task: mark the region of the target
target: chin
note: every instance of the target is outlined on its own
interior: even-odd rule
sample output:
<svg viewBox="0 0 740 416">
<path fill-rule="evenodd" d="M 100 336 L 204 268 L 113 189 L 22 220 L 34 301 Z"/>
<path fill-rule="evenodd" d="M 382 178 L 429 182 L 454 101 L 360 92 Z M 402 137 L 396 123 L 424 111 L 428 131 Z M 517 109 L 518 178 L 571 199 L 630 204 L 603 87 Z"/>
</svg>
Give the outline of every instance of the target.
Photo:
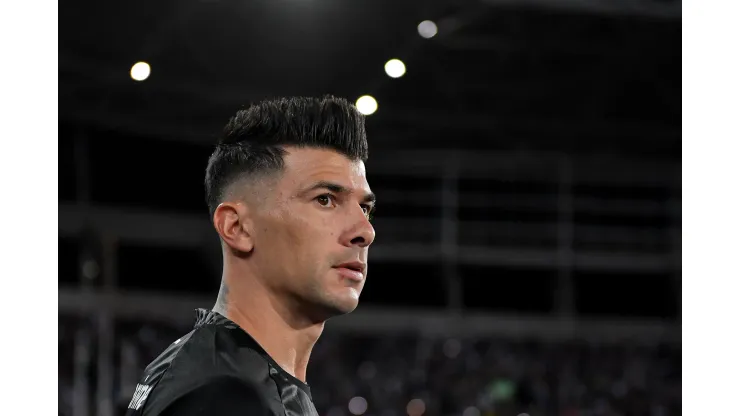
<svg viewBox="0 0 740 416">
<path fill-rule="evenodd" d="M 333 310 L 334 309 L 337 315 L 342 315 L 350 313 L 354 311 L 357 307 L 359 302 L 355 299 L 346 299 L 340 302 L 336 302 L 333 306 Z"/>
<path fill-rule="evenodd" d="M 349 289 L 354 293 L 343 293 L 342 295 L 335 297 L 328 302 L 325 302 L 324 305 L 328 312 L 329 317 L 338 316 L 350 313 L 356 309 L 359 303 L 359 294 L 353 289 Z"/>
<path fill-rule="evenodd" d="M 343 314 L 347 314 L 353 312 L 357 307 L 359 303 L 356 299 L 355 301 L 351 302 L 347 302 L 342 310 Z"/>
<path fill-rule="evenodd" d="M 357 307 L 359 303 L 361 288 L 353 287 L 336 287 L 315 288 L 302 296 L 304 304 L 307 307 L 306 312 L 311 315 L 315 321 L 323 321 L 338 316 L 344 315 L 353 312 Z"/>
</svg>

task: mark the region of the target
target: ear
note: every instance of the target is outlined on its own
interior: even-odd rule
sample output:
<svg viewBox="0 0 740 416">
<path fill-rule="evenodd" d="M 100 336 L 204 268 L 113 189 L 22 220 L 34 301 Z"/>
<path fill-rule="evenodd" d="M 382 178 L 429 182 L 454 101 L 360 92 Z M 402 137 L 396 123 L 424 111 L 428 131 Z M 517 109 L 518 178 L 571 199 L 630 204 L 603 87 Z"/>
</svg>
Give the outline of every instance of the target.
<svg viewBox="0 0 740 416">
<path fill-rule="evenodd" d="M 225 202 L 219 205 L 216 209 L 213 216 L 213 223 L 216 230 L 220 237 L 228 246 L 237 251 L 243 253 L 248 253 L 253 250 L 254 244 L 248 213 L 248 209 L 243 203 Z"/>
</svg>

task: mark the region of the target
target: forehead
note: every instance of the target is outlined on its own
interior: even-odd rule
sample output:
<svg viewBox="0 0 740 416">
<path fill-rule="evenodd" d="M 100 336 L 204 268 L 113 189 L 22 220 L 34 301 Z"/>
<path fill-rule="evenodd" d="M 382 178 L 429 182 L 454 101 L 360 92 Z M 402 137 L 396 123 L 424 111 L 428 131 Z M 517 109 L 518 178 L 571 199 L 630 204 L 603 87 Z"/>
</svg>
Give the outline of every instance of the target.
<svg viewBox="0 0 740 416">
<path fill-rule="evenodd" d="M 360 190 L 369 190 L 364 163 L 359 160 L 351 160 L 345 156 L 333 150 L 327 149 L 286 147 L 287 153 L 284 158 L 285 168 L 283 177 L 288 185 L 302 186 L 320 180 L 332 180 L 340 182 L 344 186 Z"/>
</svg>

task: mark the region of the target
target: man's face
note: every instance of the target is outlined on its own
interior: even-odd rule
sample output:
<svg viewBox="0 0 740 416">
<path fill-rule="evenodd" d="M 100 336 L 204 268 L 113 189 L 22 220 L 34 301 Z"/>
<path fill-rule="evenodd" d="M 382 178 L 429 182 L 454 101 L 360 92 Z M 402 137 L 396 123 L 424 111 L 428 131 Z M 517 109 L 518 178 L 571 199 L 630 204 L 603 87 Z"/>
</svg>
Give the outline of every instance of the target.
<svg viewBox="0 0 740 416">
<path fill-rule="evenodd" d="M 265 202 L 255 214 L 253 259 L 265 284 L 293 301 L 308 314 L 319 320 L 350 312 L 356 308 L 367 274 L 368 249 L 375 236 L 375 231 L 369 221 L 369 211 L 374 205 L 372 194 L 366 179 L 364 162 L 352 160 L 332 150 L 309 148 L 286 147 L 285 168 L 279 178 L 266 188 Z M 353 262 L 345 269 L 337 266 Z M 359 265 L 359 273 L 351 270 Z"/>
</svg>

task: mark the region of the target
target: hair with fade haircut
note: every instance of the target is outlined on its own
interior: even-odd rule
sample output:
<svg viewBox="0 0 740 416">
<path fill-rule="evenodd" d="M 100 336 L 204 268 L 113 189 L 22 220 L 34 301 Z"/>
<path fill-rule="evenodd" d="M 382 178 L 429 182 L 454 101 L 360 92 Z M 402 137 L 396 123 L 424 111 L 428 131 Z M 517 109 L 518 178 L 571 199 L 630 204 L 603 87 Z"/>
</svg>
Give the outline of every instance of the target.
<svg viewBox="0 0 740 416">
<path fill-rule="evenodd" d="M 208 162 L 205 178 L 206 201 L 211 218 L 224 197 L 229 186 L 238 180 L 282 171 L 284 164 L 285 146 L 322 148 L 335 150 L 353 160 L 368 161 L 368 151 L 364 116 L 347 100 L 328 95 L 323 97 L 293 97 L 262 101 L 238 112 L 229 120 Z"/>
</svg>

